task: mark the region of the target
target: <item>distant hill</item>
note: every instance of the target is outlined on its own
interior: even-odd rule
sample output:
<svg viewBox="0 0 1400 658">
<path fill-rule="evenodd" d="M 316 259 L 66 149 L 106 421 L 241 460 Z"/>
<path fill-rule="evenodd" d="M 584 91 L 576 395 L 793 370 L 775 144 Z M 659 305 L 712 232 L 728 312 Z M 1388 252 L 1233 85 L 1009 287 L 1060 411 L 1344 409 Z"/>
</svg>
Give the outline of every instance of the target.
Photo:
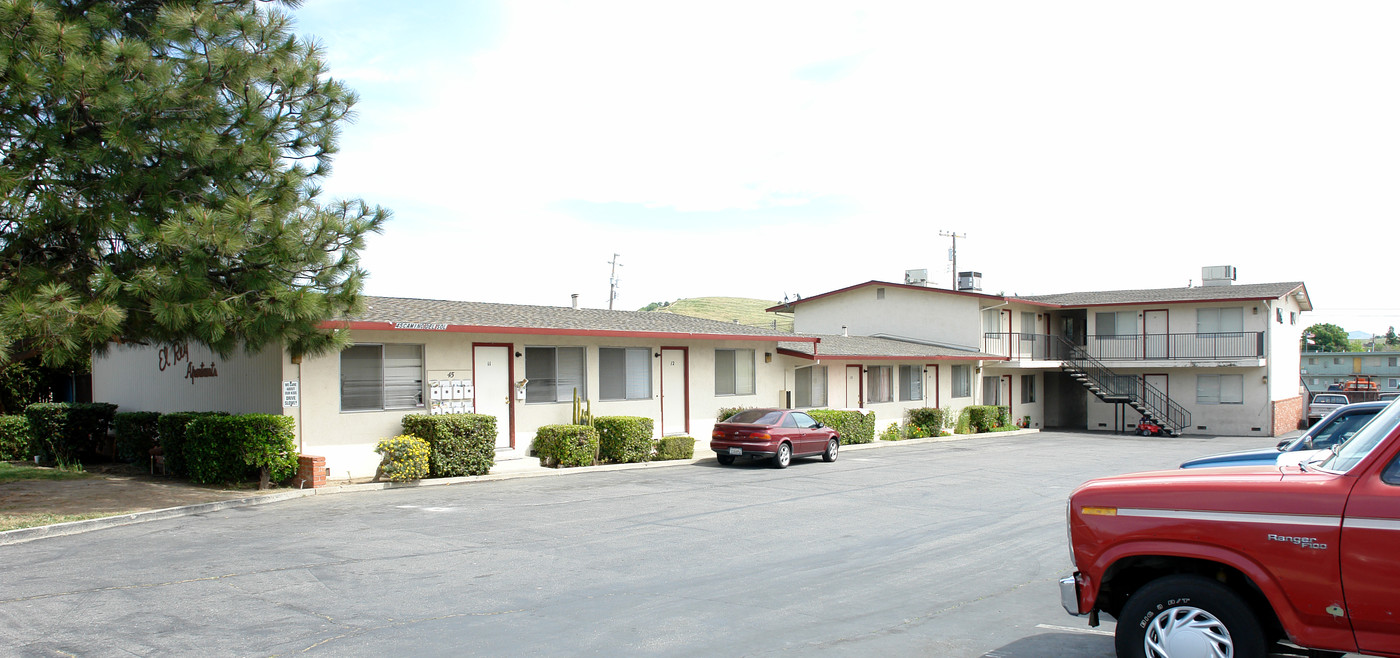
<svg viewBox="0 0 1400 658">
<path fill-rule="evenodd" d="M 793 328 L 791 318 L 764 311 L 780 302 L 746 298 L 722 297 L 704 297 L 678 300 L 670 303 L 662 302 L 651 304 L 639 310 L 644 311 L 665 312 L 726 322 L 738 322 L 739 324 L 791 332 Z"/>
</svg>

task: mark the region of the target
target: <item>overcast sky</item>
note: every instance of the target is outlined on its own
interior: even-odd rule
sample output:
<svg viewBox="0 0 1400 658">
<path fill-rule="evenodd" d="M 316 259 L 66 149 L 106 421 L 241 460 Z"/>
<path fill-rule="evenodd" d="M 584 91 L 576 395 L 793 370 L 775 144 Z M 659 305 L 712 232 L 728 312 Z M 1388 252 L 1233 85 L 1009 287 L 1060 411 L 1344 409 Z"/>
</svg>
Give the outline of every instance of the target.
<svg viewBox="0 0 1400 658">
<path fill-rule="evenodd" d="M 869 280 L 901 281 L 906 269 L 926 268 L 937 286 L 952 283 L 945 230 L 958 232 L 958 269 L 981 270 L 986 293 L 1023 294 L 1199 285 L 1202 265 L 1235 265 L 1242 283 L 1304 281 L 1317 310 L 1304 319 L 1379 333 L 1400 322 L 1395 285 L 1400 171 L 1400 2 L 1075 1 L 729 2 L 546 2 L 310 0 L 295 13 L 299 32 L 323 43 L 332 73 L 358 91 L 357 122 L 345 126 L 327 196 L 361 198 L 393 209 L 395 217 L 363 253 L 369 294 L 565 306 L 574 292 L 587 307 L 607 308 L 610 259 L 620 253 L 618 309 L 694 296 L 805 297 Z"/>
</svg>

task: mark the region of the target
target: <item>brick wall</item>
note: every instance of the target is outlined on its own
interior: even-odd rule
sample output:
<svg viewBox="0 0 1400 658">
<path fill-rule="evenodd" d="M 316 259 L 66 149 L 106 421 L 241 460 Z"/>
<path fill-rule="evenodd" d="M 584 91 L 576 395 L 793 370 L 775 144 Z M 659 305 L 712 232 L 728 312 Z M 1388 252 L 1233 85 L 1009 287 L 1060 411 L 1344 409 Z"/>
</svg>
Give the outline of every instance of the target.
<svg viewBox="0 0 1400 658">
<path fill-rule="evenodd" d="M 326 486 L 326 477 L 325 456 L 299 455 L 298 460 L 298 471 L 290 485 L 296 488 L 317 488 Z"/>
<path fill-rule="evenodd" d="M 1304 421 L 1306 410 L 1303 396 L 1274 401 L 1272 405 L 1272 436 L 1278 436 L 1299 429 Z"/>
</svg>

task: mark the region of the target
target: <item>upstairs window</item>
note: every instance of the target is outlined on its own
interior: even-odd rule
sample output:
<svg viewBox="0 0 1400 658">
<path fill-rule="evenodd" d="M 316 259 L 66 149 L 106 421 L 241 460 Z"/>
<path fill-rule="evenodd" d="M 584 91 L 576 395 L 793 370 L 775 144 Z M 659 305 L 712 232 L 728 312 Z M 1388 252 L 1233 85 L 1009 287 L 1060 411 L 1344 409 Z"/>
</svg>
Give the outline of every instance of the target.
<svg viewBox="0 0 1400 658">
<path fill-rule="evenodd" d="M 407 345 L 397 344 L 371 345 L 361 344 L 347 348 L 340 354 L 340 390 L 342 411 L 369 411 L 423 408 L 423 345 Z"/>
<path fill-rule="evenodd" d="M 1128 311 L 1126 312 L 1108 312 L 1095 314 L 1095 334 L 1100 337 L 1114 337 L 1133 336 L 1138 333 L 1137 322 L 1137 316 L 1135 312 Z"/>
<path fill-rule="evenodd" d="M 1203 308 L 1197 309 L 1197 334 L 1201 335 L 1225 333 L 1237 333 L 1243 331 L 1243 307 L 1231 307 L 1229 308 Z"/>
</svg>

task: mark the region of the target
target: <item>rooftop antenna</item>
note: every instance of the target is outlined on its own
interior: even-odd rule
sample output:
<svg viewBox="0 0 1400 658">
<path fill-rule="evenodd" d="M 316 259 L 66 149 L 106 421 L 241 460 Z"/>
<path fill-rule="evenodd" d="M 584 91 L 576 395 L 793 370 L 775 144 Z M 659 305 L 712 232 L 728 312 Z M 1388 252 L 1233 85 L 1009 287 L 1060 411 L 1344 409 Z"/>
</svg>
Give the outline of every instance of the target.
<svg viewBox="0 0 1400 658">
<path fill-rule="evenodd" d="M 956 261 L 956 242 L 959 237 L 966 239 L 967 235 L 965 233 L 959 234 L 953 231 L 939 231 L 940 237 L 948 237 L 952 238 L 952 246 L 949 252 L 949 259 L 951 262 L 951 268 L 953 283 L 952 289 L 957 290 L 958 287 L 957 280 L 958 275 Z"/>
<path fill-rule="evenodd" d="M 613 310 L 614 302 L 617 296 L 617 288 L 619 284 L 619 279 L 616 274 L 617 270 L 621 265 L 618 261 L 619 254 L 614 253 L 613 258 L 609 263 L 612 267 L 610 277 L 609 310 Z"/>
</svg>

